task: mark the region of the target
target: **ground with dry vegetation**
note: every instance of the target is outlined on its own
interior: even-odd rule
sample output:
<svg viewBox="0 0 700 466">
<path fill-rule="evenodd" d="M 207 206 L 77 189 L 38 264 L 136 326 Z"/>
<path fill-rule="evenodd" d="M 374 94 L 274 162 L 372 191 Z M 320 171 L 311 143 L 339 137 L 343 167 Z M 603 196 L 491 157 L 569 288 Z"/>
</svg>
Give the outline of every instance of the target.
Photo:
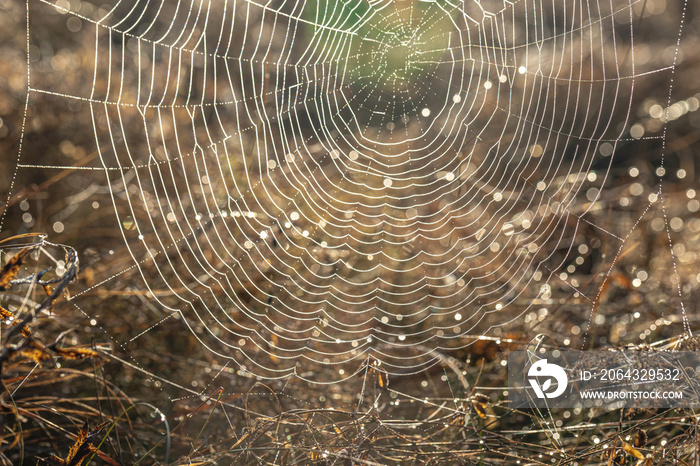
<svg viewBox="0 0 700 466">
<path fill-rule="evenodd" d="M 34 93 L 25 120 L 26 70 L 24 2 L 0 0 L 0 197 L 3 219 L 0 228 L 0 464 L 453 464 L 601 464 L 605 465 L 700 464 L 700 417 L 691 409 L 522 411 L 509 408 L 504 395 L 507 351 L 531 347 L 608 349 L 632 347 L 641 351 L 699 350 L 700 340 L 688 333 L 700 325 L 700 123 L 698 74 L 700 70 L 700 24 L 695 3 L 685 5 L 686 18 L 670 103 L 685 109 L 673 121 L 662 121 L 653 105 L 666 104 L 670 74 L 648 81 L 632 118 L 652 137 L 620 145 L 599 199 L 578 206 L 587 218 L 578 231 L 592 247 L 571 256 L 568 283 L 578 283 L 578 293 L 556 278 L 551 282 L 553 296 L 568 295 L 526 313 L 498 336 L 464 336 L 439 355 L 439 363 L 415 375 L 388 375 L 369 358 L 356 376 L 338 384 L 311 384 L 295 378 L 266 382 L 207 351 L 181 319 L 172 318 L 147 294 L 114 220 L 107 181 L 79 169 L 97 162 L 91 121 L 83 104 Z M 29 56 L 37 68 L 91 67 L 90 44 L 78 43 L 66 30 L 66 17 L 56 13 L 38 22 L 39 46 L 31 45 Z M 671 2 L 664 2 L 668 11 L 646 26 L 673 43 L 678 29 L 661 30 L 680 15 Z M 669 58 L 640 37 L 641 64 Z M 334 380 L 327 366 L 315 368 L 315 381 Z M 76 73 L 74 82 L 59 83 L 66 88 L 90 86 Z M 37 165 L 66 165 L 66 159 L 75 169 L 44 170 Z M 610 239 L 614 235 L 624 237 L 624 247 Z M 155 276 L 157 269 L 142 268 Z"/>
</svg>

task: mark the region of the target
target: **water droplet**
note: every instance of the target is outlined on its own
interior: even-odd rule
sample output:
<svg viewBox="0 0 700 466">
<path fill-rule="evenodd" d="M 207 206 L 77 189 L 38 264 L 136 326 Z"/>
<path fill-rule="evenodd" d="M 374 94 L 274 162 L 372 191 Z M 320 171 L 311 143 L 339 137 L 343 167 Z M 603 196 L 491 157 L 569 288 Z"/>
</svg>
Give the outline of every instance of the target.
<svg viewBox="0 0 700 466">
<path fill-rule="evenodd" d="M 613 151 L 613 145 L 607 142 L 606 142 L 602 144 L 601 145 L 599 150 L 601 154 L 601 155 L 606 156 L 606 157 L 612 155 Z"/>
<path fill-rule="evenodd" d="M 505 223 L 502 228 L 503 233 L 507 236 L 512 236 L 514 233 L 514 226 L 510 223 Z"/>
<path fill-rule="evenodd" d="M 644 133 L 644 128 L 641 124 L 637 123 L 630 128 L 630 136 L 635 139 L 639 139 L 643 137 Z"/>
</svg>

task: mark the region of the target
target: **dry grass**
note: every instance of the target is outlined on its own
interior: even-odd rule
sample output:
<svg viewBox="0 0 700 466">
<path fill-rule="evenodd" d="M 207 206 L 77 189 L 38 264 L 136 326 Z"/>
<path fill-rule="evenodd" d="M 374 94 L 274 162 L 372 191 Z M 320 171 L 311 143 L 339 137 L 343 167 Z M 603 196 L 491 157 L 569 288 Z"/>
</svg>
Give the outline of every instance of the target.
<svg viewBox="0 0 700 466">
<path fill-rule="evenodd" d="M 205 354 L 180 358 L 175 351 L 156 354 L 148 370 L 137 367 L 147 360 L 140 354 L 123 355 L 107 341 L 108 334 L 95 334 L 75 321 L 67 293 L 77 272 L 74 250 L 49 243 L 41 236 L 12 237 L 0 245 L 5 261 L 1 278 L 6 284 L 2 299 L 5 322 L 2 335 L 1 456 L 3 463 L 86 464 L 87 460 L 109 464 L 387 464 L 391 463 L 462 464 L 542 464 L 692 464 L 697 458 L 697 419 L 691 410 L 664 410 L 520 412 L 508 408 L 499 388 L 505 385 L 505 369 L 499 364 L 508 348 L 522 348 L 529 344 L 524 340 L 504 340 L 499 344 L 475 346 L 469 358 L 475 363 L 466 365 L 464 355 L 456 358 L 445 355 L 439 365 L 418 375 L 390 377 L 370 365 L 356 377 L 343 383 L 329 386 L 309 384 L 293 378 L 282 382 L 259 382 L 252 376 L 206 360 Z M 194 374 L 198 365 L 210 377 L 198 388 L 178 386 L 171 375 L 186 370 Z M 696 341 L 655 340 L 656 348 L 695 350 Z M 57 276 L 55 260 L 65 256 L 65 272 Z M 188 335 L 167 334 L 169 339 L 187 340 Z M 168 327 L 148 338 L 161 340 Z M 159 409 L 168 398 L 168 413 Z M 642 301 L 636 309 L 651 308 Z M 634 332 L 635 322 L 625 327 Z"/>
<path fill-rule="evenodd" d="M 341 383 L 313 384 L 294 377 L 266 381 L 205 349 L 184 321 L 163 310 L 144 287 L 115 222 L 108 182 L 78 168 L 98 165 L 88 106 L 49 95 L 32 93 L 23 141 L 22 170 L 16 170 L 26 90 L 24 45 L 23 2 L 0 0 L 0 119 L 0 193 L 9 193 L 8 202 L 0 206 L 0 267 L 0 464 L 367 464 L 600 465 L 700 464 L 699 418 L 694 410 L 604 410 L 519 411 L 509 408 L 502 390 L 507 382 L 504 361 L 508 351 L 538 345 L 555 349 L 567 338 L 571 348 L 639 347 L 648 350 L 699 350 L 698 339 L 683 339 L 688 328 L 697 329 L 700 312 L 700 222 L 691 189 L 700 193 L 700 170 L 696 155 L 700 149 L 700 112 L 691 112 L 663 127 L 643 111 L 646 96 L 666 97 L 669 75 L 646 79 L 637 90 L 636 120 L 648 127 L 651 138 L 621 143 L 605 187 L 594 207 L 584 198 L 570 210 L 586 213 L 572 243 L 594 244 L 566 280 L 551 279 L 553 299 L 546 315 L 530 309 L 500 335 L 487 339 L 478 334 L 459 336 L 439 353 L 431 366 L 407 375 L 386 374 L 368 358 L 357 374 Z M 73 66 L 90 68 L 92 36 L 79 41 L 65 31 L 65 16 L 55 15 L 36 19 L 37 44 L 66 44 L 54 54 Z M 695 95 L 700 61 L 694 5 L 688 4 L 687 31 L 680 49 L 684 58 L 676 67 L 673 94 L 678 101 Z M 675 43 L 675 6 L 666 1 L 668 12 L 647 25 L 670 43 Z M 327 365 L 308 365 L 304 377 L 320 382 L 337 380 L 337 369 Z M 85 88 L 84 73 L 65 73 L 67 82 L 35 82 L 35 87 Z M 641 49 L 648 47 L 648 69 L 661 69 L 662 51 L 637 36 Z M 51 81 L 51 56 L 33 61 L 38 74 Z M 648 194 L 657 193 L 661 160 L 665 168 L 661 199 L 651 203 Z M 574 257 L 552 245 L 547 252 L 573 266 Z M 158 264 L 146 263 L 141 269 L 148 278 L 158 277 Z M 31 166 L 55 164 L 74 169 L 46 170 Z M 161 289 L 158 298 L 169 304 L 174 297 Z M 510 309 L 525 310 L 529 303 L 515 302 Z M 249 299 L 248 289 L 236 289 L 237 296 Z M 573 279 L 579 284 L 577 293 L 568 286 Z M 622 250 L 614 235 L 625 237 Z M 641 270 L 647 278 L 635 284 Z"/>
</svg>

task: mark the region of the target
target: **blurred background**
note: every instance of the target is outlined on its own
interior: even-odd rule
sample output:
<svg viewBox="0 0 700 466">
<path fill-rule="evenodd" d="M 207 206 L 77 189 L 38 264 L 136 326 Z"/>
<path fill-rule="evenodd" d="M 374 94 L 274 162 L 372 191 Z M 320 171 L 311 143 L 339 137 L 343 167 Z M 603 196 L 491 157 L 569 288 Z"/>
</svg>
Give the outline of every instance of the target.
<svg viewBox="0 0 700 466">
<path fill-rule="evenodd" d="M 440 2 L 272 3 L 131 1 L 105 5 L 86 1 L 30 2 L 0 0 L 0 194 L 0 251 L 3 265 L 27 250 L 0 297 L 4 309 L 0 452 L 6 465 L 41 458 L 69 463 L 70 445 L 96 445 L 94 461 L 107 463 L 398 464 L 413 462 L 507 464 L 619 464 L 640 459 L 626 444 L 653 464 L 696 461 L 695 418 L 681 410 L 522 412 L 509 410 L 504 393 L 507 351 L 535 347 L 583 349 L 626 348 L 696 350 L 700 191 L 695 152 L 700 138 L 700 102 L 697 5 L 659 0 L 595 5 L 594 12 L 569 3 Z M 9 331 L 33 309 L 40 309 L 24 334 Z"/>
</svg>

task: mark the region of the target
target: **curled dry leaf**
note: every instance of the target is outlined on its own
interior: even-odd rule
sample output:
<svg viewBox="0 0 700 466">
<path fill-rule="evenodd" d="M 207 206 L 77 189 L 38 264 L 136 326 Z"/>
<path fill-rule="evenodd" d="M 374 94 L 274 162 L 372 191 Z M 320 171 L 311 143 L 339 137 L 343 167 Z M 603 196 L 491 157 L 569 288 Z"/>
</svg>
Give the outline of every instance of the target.
<svg viewBox="0 0 700 466">
<path fill-rule="evenodd" d="M 639 430 L 636 435 L 634 439 L 634 447 L 638 448 L 642 448 L 646 446 L 647 440 L 647 435 L 645 431 L 643 430 Z"/>
<path fill-rule="evenodd" d="M 608 466 L 622 466 L 627 464 L 627 455 L 622 451 L 618 449 L 610 450 L 610 455 L 608 463 L 607 462 Z"/>
<path fill-rule="evenodd" d="M 485 395 L 480 393 L 476 393 L 470 397 L 470 401 L 474 410 L 479 417 L 483 419 L 487 417 L 487 405 L 491 400 Z"/>
<path fill-rule="evenodd" d="M 474 410 L 480 418 L 486 418 L 487 414 L 487 406 L 490 401 L 489 397 L 483 394 L 479 393 L 475 393 L 470 399 Z"/>
</svg>

